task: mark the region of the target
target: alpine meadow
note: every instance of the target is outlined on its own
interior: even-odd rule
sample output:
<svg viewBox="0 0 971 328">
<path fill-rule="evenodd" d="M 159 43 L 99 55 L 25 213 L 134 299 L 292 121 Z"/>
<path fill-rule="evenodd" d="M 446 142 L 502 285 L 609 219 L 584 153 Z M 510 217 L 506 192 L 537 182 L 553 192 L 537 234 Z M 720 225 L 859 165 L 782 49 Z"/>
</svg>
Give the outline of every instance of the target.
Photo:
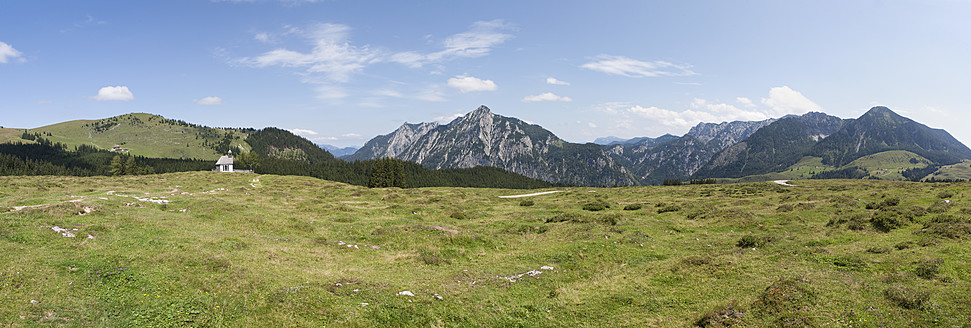
<svg viewBox="0 0 971 328">
<path fill-rule="evenodd" d="M 112 0 L 84 1 L 11 1 L 0 8 L 0 183 L 0 327 L 971 327 L 971 115 L 965 97 L 971 86 L 971 1 L 936 0 L 779 2 L 544 1 L 149 0 L 121 5 Z"/>
</svg>

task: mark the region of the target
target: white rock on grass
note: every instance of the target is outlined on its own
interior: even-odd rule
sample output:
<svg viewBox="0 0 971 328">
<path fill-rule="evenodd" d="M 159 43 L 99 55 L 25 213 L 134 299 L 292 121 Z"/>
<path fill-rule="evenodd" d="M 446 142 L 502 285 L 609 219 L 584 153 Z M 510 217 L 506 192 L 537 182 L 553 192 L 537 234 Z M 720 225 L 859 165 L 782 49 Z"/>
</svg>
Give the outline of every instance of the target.
<svg viewBox="0 0 971 328">
<path fill-rule="evenodd" d="M 397 293 L 397 295 L 402 296 L 416 296 L 410 291 L 409 291 L 405 290 L 407 291 L 402 291 Z"/>
</svg>

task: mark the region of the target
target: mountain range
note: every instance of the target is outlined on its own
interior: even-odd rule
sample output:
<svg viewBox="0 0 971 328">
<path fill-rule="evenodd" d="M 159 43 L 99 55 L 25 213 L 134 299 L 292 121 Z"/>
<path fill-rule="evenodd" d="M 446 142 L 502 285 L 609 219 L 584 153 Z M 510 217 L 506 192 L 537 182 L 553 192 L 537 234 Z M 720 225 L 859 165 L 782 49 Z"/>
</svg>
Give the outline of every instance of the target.
<svg viewBox="0 0 971 328">
<path fill-rule="evenodd" d="M 538 125 L 493 113 L 487 106 L 481 107 L 446 124 L 434 122 L 404 124 L 389 134 L 377 136 L 358 149 L 316 145 L 285 130 L 273 128 L 212 128 L 144 113 L 127 114 L 106 119 L 70 121 L 28 130 L 0 128 L 0 142 L 28 142 L 36 136 L 69 146 L 122 151 L 129 154 L 152 158 L 175 158 L 213 160 L 230 148 L 241 155 L 251 154 L 270 159 L 334 164 L 335 155 L 348 162 L 392 158 L 415 163 L 432 170 L 492 167 L 551 183 L 592 186 L 637 185 L 659 184 L 665 181 L 717 178 L 729 181 L 841 177 L 863 177 L 899 179 L 927 176 L 954 176 L 935 171 L 971 159 L 971 150 L 944 130 L 934 129 L 899 115 L 885 107 L 874 107 L 857 119 L 846 119 L 815 112 L 759 121 L 740 121 L 716 123 L 700 123 L 681 136 L 667 135 L 626 139 L 614 137 L 601 138 L 595 143 L 570 143 Z M 289 172 L 298 173 L 299 169 L 288 168 Z"/>
<path fill-rule="evenodd" d="M 901 171 L 915 165 L 923 167 L 948 165 L 971 159 L 971 150 L 943 130 L 933 129 L 897 114 L 885 107 L 874 107 L 857 119 L 845 119 L 817 112 L 760 121 L 740 121 L 717 123 L 700 123 L 681 136 L 668 135 L 627 139 L 613 137 L 601 138 L 595 143 L 582 144 L 566 142 L 542 127 L 514 118 L 493 114 L 487 106 L 481 107 L 447 124 L 427 123 L 406 123 L 393 132 L 373 138 L 354 154 L 342 157 L 348 161 L 389 157 L 414 162 L 430 168 L 464 168 L 478 166 L 494 166 L 533 178 L 560 183 L 598 186 L 656 184 L 673 179 L 736 178 L 792 171 L 794 165 L 806 160 L 821 159 L 812 175 L 839 170 L 858 159 L 890 151 L 906 151 L 905 162 L 893 168 Z"/>
</svg>

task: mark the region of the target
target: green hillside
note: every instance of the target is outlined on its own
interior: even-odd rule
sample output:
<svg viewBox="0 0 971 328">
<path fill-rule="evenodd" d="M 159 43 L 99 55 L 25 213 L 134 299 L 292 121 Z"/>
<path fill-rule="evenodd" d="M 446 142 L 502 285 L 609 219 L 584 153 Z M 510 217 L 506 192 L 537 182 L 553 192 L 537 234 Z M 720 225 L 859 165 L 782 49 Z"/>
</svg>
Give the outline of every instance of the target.
<svg viewBox="0 0 971 328">
<path fill-rule="evenodd" d="M 907 169 L 922 168 L 927 167 L 931 161 L 921 156 L 908 151 L 896 150 L 894 151 L 888 151 L 862 157 L 853 161 L 845 166 L 855 166 L 863 168 L 867 170 L 871 177 L 887 180 L 906 180 L 901 173 Z"/>
<path fill-rule="evenodd" d="M 800 180 L 792 188 L 770 183 L 657 187 L 543 189 L 560 193 L 505 199 L 496 196 L 534 193 L 510 190 L 461 188 L 371 189 L 304 177 L 196 172 L 143 176 L 109 177 L 0 177 L 0 326 L 153 327 L 157 326 L 514 327 L 684 327 L 688 326 L 961 327 L 971 321 L 971 184 L 861 180 Z"/>
<path fill-rule="evenodd" d="M 131 155 L 161 158 L 192 158 L 214 160 L 232 147 L 237 147 L 249 150 L 249 145 L 244 141 L 251 129 L 223 129 L 200 126 L 145 113 L 134 113 L 98 120 L 77 120 L 60 123 L 29 130 L 30 133 L 41 133 L 45 139 L 71 146 L 76 146 L 85 144 L 108 150 L 117 146 L 123 149 L 128 149 Z"/>
<path fill-rule="evenodd" d="M 943 166 L 933 173 L 924 179 L 947 180 L 971 180 L 971 161 L 966 160 L 956 164 Z"/>
</svg>

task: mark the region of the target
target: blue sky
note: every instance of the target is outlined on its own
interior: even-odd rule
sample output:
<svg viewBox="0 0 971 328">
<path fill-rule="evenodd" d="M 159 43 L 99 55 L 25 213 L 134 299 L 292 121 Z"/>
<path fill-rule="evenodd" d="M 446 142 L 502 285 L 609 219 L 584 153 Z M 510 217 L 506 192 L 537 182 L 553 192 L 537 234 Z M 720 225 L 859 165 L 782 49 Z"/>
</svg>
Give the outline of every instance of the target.
<svg viewBox="0 0 971 328">
<path fill-rule="evenodd" d="M 485 104 L 496 113 L 542 125 L 568 141 L 585 142 L 607 135 L 626 137 L 684 134 L 695 123 L 761 119 L 816 110 L 847 118 L 858 116 L 874 105 L 883 105 L 932 127 L 943 128 L 966 144 L 971 144 L 971 114 L 966 101 L 971 82 L 971 0 L 754 1 L 440 1 L 259 0 L 249 1 L 73 1 L 5 0 L 0 10 L 0 127 L 31 128 L 68 120 L 101 118 L 133 112 L 148 112 L 213 127 L 283 127 L 319 143 L 357 147 L 376 135 L 388 133 L 405 122 L 447 121 Z"/>
</svg>

